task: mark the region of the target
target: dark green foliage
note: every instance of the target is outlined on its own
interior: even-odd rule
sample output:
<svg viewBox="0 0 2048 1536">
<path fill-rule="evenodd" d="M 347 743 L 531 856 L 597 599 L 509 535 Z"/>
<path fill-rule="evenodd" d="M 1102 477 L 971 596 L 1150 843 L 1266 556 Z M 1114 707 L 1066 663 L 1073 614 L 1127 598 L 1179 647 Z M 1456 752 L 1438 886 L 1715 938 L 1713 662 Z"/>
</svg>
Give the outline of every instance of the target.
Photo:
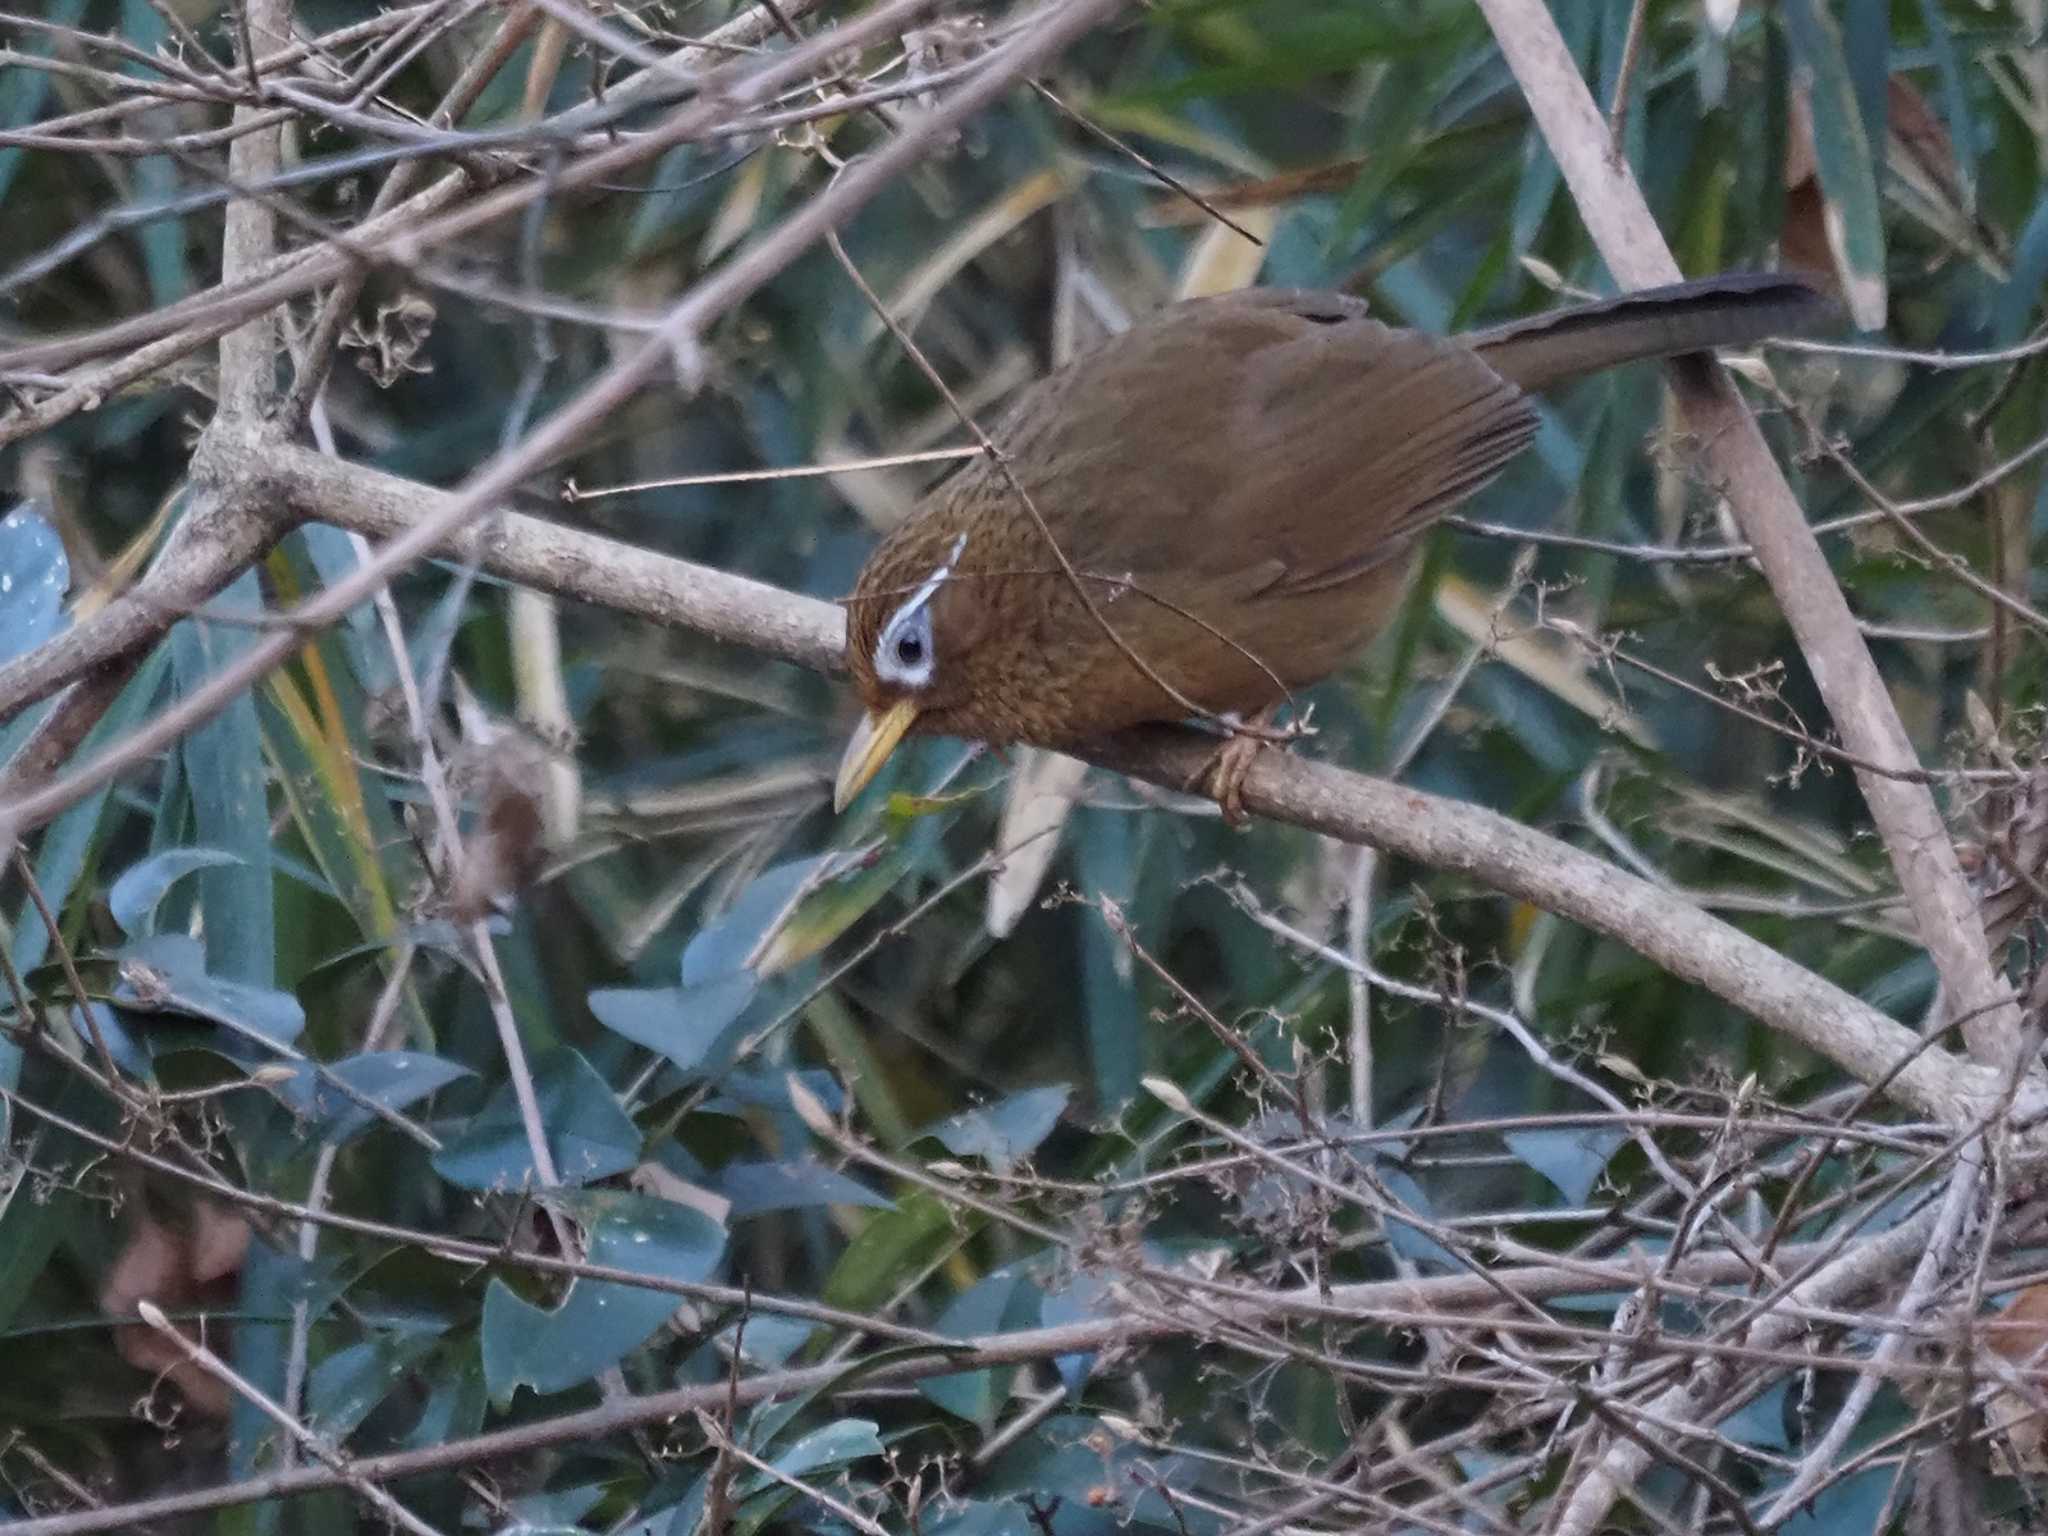
<svg viewBox="0 0 2048 1536">
<path fill-rule="evenodd" d="M 915 743 L 847 818 L 829 814 L 830 765 L 852 717 L 834 681 L 582 602 L 558 607 L 559 667 L 523 633 L 505 583 L 450 562 L 421 562 L 390 590 L 468 848 L 495 848 L 494 792 L 549 826 L 509 902 L 463 900 L 382 614 L 366 604 L 201 728 L 30 835 L 0 881 L 9 975 L 0 1020 L 0 1516 L 83 1507 L 52 1467 L 109 1505 L 276 1468 L 277 1424 L 112 1318 L 145 1294 L 351 1457 L 399 1453 L 684 1388 L 672 1411 L 381 1485 L 440 1530 L 850 1531 L 846 1511 L 919 1536 L 1222 1535 L 1268 1516 L 1319 1529 L 1539 1528 L 1568 1489 L 1599 1373 L 1693 1358 L 1637 1332 L 1605 1353 L 1624 1288 L 1613 1269 L 1529 1301 L 1513 1354 L 1502 1299 L 1365 1316 L 1320 1303 L 1334 1285 L 1454 1277 L 1557 1255 L 1650 1271 L 1680 1250 L 1879 1233 L 1931 1198 L 1918 1130 L 1831 1065 L 1623 946 L 1452 875 L 1355 853 L 1278 823 L 1225 830 L 1206 805 L 1091 774 L 1008 933 L 990 933 L 989 894 L 1033 849 L 1000 847 L 1016 759 Z M 1783 613 L 1673 436 L 1655 373 L 1642 369 L 1547 400 L 1537 446 L 1434 541 L 1389 638 L 1314 695 L 1312 754 L 1496 810 L 1678 889 L 1838 986 L 1917 1026 L 1935 985 Z M 2037 334 L 2048 267 L 2039 4 L 1780 0 L 1715 33 L 1695 5 L 1647 4 L 1636 57 L 1620 0 L 1557 0 L 1555 18 L 1602 105 L 1627 104 L 1619 145 L 1686 268 L 1762 267 L 1833 219 L 1840 272 L 1908 348 L 2001 348 Z M 1258 281 L 1357 290 L 1393 322 L 1461 329 L 1613 286 L 1475 6 L 1171 0 L 1126 14 L 1043 77 L 1067 105 L 1205 191 L 1321 168 L 1305 194 L 1223 201 L 1265 236 Z M 833 164 L 882 143 L 885 119 L 859 111 L 696 143 L 367 284 L 318 422 L 347 459 L 445 487 L 575 398 L 632 340 L 590 317 L 645 317 L 829 188 Z M 2040 636 L 1875 520 L 1823 441 L 1901 503 L 2002 475 L 1917 523 L 1988 582 L 2039 608 L 2048 484 L 2031 458 L 2048 403 L 2041 360 L 1961 370 L 1767 349 L 1772 376 L 1751 388 L 1960 837 L 1995 837 L 2011 802 L 1950 770 L 2031 762 L 2044 695 Z M 710 328 L 695 389 L 670 378 L 604 418 L 520 509 L 811 595 L 844 594 L 876 530 L 948 466 L 716 480 L 964 441 L 947 403 L 822 246 Z M 842 228 L 847 255 L 977 419 L 1113 320 L 1219 278 L 1216 229 L 1127 157 L 1022 87 Z M 190 424 L 214 410 L 209 347 L 4 451 L 22 507 L 0 521 L 0 666 L 81 624 L 189 505 Z M 218 281 L 221 146 L 170 154 L 0 147 L 6 345 L 92 330 Z M 284 608 L 356 568 L 348 536 L 302 527 L 150 649 L 73 764 L 201 688 Z M 1792 1361 L 1720 1417 L 1711 1494 L 1667 1462 L 1637 1492 L 1669 1526 L 1732 1531 L 1727 1488 L 1760 1511 L 1829 1422 Z M 39 125 L 110 90 L 41 68 L 53 56 L 141 79 L 164 71 L 86 46 L 93 33 L 179 56 L 162 9 L 138 0 L 53 0 L 0 61 L 0 129 Z M 1779 1530 L 1875 1531 L 1919 1400 L 1890 1384 L 1836 1461 L 1877 1453 Z M 343 168 L 382 138 L 310 117 L 296 129 L 294 209 L 342 223 L 366 209 L 386 168 Z M 328 1494 L 194 1515 L 161 1530 L 339 1532 L 381 1527 L 360 1498 Z M 377 110 L 429 114 L 497 11 L 398 62 Z M 226 124 L 223 101 L 178 100 L 105 127 L 160 139 Z M 1666 1297 L 1665 1336 L 1709 1336 L 1744 1291 Z M 461 124 L 515 125 L 530 42 Z M 1901 159 L 1898 87 L 1940 131 L 1933 177 Z M 168 7 L 221 59 L 239 55 L 231 16 L 197 1 Z M 723 18 L 674 6 L 630 12 L 648 48 Z M 596 59 L 579 43 L 552 85 L 554 112 L 591 99 Z M 1351 1072 L 1362 1021 L 1344 956 L 1372 964 L 1370 1079 Z M 966 1341 L 1071 1329 L 1022 1358 L 966 1362 Z M 1787 201 L 1783 166 L 1808 122 L 1816 205 Z M 307 34 L 373 19 L 371 6 L 305 4 Z M 651 1276 L 663 1290 L 563 1273 L 562 1258 Z M 556 145 L 494 169 L 513 182 L 558 168 Z M 0 728 L 0 762 L 27 741 L 45 700 Z M 1871 1343 L 1816 1328 L 1814 1349 L 1862 1359 Z M 1993 1507 L 2022 1508 L 2021 1481 L 1992 1463 Z M 1787 1126 L 1819 1100 L 1834 1146 Z M 2026 1269 L 2028 1251 L 1993 1245 L 1991 1280 Z M 725 1405 L 734 1374 L 786 1389 Z"/>
</svg>

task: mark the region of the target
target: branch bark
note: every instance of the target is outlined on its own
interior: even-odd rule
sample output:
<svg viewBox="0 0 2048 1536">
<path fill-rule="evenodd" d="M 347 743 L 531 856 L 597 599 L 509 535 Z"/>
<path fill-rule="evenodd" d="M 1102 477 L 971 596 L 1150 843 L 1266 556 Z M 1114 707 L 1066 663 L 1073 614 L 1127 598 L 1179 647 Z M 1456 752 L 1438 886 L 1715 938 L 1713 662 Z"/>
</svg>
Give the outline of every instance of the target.
<svg viewBox="0 0 2048 1536">
<path fill-rule="evenodd" d="M 221 338 L 219 353 L 219 419 L 252 422 L 263 419 L 275 396 L 280 355 L 277 311 L 264 309 Z M 231 201 L 224 214 L 222 282 L 237 282 L 270 260 L 276 252 L 278 215 L 266 198 L 244 196 Z M 242 187 L 268 184 L 282 168 L 283 123 L 236 137 L 228 152 L 228 173 L 232 184 Z M 255 80 L 259 66 L 254 47 L 289 40 L 292 34 L 292 0 L 246 0 L 242 13 L 252 56 L 241 62 Z M 236 109 L 233 122 L 244 127 L 264 113 L 254 102 Z"/>
<path fill-rule="evenodd" d="M 1673 894 L 1574 847 L 1491 812 L 1287 753 L 1259 755 L 1244 785 L 1245 804 L 1259 814 L 1459 873 L 1606 935 L 1835 1061 L 1867 1085 L 1887 1081 L 1891 1095 L 1951 1125 L 1968 1124 L 1995 1101 L 2004 1079 L 1995 1072 L 1928 1046 L 1910 1030 L 1759 941 Z M 441 549 L 505 579 L 756 650 L 818 671 L 839 670 L 844 617 L 836 605 L 528 516 L 506 513 L 489 535 L 472 526 Z M 301 450 L 266 450 L 262 472 L 269 496 L 306 518 L 324 520 L 376 539 L 442 519 L 450 494 Z M 1096 764 L 1178 790 L 1193 780 L 1213 753 L 1213 738 L 1161 727 L 1119 736 L 1078 753 Z"/>
</svg>

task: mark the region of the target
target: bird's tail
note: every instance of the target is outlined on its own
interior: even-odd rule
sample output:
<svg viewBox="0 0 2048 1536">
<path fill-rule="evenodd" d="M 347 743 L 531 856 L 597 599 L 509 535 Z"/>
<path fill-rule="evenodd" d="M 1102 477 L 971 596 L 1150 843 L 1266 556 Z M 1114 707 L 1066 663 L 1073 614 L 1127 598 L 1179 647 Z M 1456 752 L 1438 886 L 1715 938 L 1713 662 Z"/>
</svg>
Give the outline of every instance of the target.
<svg viewBox="0 0 2048 1536">
<path fill-rule="evenodd" d="M 1463 340 L 1503 377 L 1530 392 L 1626 362 L 1753 343 L 1774 335 L 1802 334 L 1839 317 L 1838 304 L 1810 279 L 1795 273 L 1728 273 L 1554 311 L 1465 336 Z"/>
</svg>

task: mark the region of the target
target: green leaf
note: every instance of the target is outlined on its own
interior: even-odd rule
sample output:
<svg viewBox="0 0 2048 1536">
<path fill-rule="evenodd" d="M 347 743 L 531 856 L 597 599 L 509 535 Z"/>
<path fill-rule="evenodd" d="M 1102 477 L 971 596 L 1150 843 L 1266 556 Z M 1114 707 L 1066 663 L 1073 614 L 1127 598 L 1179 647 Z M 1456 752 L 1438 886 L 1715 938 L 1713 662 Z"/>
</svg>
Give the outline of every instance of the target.
<svg viewBox="0 0 2048 1536">
<path fill-rule="evenodd" d="M 16 659 L 45 642 L 64 626 L 63 602 L 70 583 L 69 564 L 60 535 L 31 503 L 22 503 L 0 519 L 0 665 Z"/>
<path fill-rule="evenodd" d="M 1873 1532 L 1879 1529 L 1879 1516 L 1891 1507 L 1897 1476 L 1895 1469 L 1879 1466 L 1865 1469 L 1830 1485 L 1776 1528 L 1784 1536 L 1837 1536 L 1846 1532 Z"/>
<path fill-rule="evenodd" d="M 2044 190 L 2034 207 L 2015 246 L 2010 274 L 1994 307 L 1993 340 L 1998 345 L 2013 345 L 2028 329 L 2048 284 L 2048 190 Z"/>
<path fill-rule="evenodd" d="M 89 866 L 89 858 L 111 790 L 103 786 L 58 817 L 43 831 L 35 861 L 35 876 L 51 909 L 62 913 Z M 140 668 L 74 757 L 91 758 L 130 729 L 154 705 L 168 667 L 167 651 L 160 647 Z M 24 901 L 13 917 L 10 953 L 17 970 L 27 972 L 39 965 L 49 950 L 49 933 L 34 908 Z M 0 1066 L 14 1048 L 0 1041 Z"/>
<path fill-rule="evenodd" d="M 353 1344 L 329 1356 L 310 1373 L 306 1387 L 307 1410 L 321 1432 L 337 1442 L 346 1438 L 380 1403 L 408 1385 L 407 1377 L 417 1363 L 434 1350 L 439 1342 L 436 1332 L 419 1330 L 404 1332 L 381 1332 L 371 1339 Z"/>
<path fill-rule="evenodd" d="M 770 1162 L 736 1161 L 718 1169 L 714 1187 L 730 1204 L 729 1218 L 736 1220 L 773 1211 L 843 1205 L 889 1209 L 893 1202 L 842 1173 L 814 1160 L 786 1160 Z"/>
<path fill-rule="evenodd" d="M 1112 1114 L 1135 1097 L 1144 1068 L 1144 1039 L 1138 989 L 1133 985 L 1132 958 L 1125 941 L 1097 916 L 1080 926 L 1082 996 L 1086 1003 L 1087 1037 L 1098 1113 Z M 1085 890 L 1128 906 L 1138 870 L 1133 842 L 1139 835 L 1134 818 L 1120 813 L 1081 810 L 1073 820 L 1079 880 Z"/>
<path fill-rule="evenodd" d="M 247 985 L 208 973 L 199 942 L 184 934 L 156 934 L 134 941 L 121 951 L 122 970 L 113 990 L 113 1000 L 131 1013 L 180 1015 L 215 1023 L 229 1034 L 230 1040 L 222 1042 L 222 1053 L 235 1059 L 266 1063 L 275 1059 L 278 1046 L 289 1046 L 305 1029 L 305 1013 L 294 996 L 273 988 Z"/>
<path fill-rule="evenodd" d="M 682 1072 L 694 1073 L 716 1054 L 714 1047 L 727 1038 L 757 992 L 758 981 L 751 971 L 739 970 L 690 987 L 634 989 L 601 989 L 588 994 L 589 1008 L 600 1023 L 629 1040 L 663 1054 Z"/>
<path fill-rule="evenodd" d="M 926 1536 L 1040 1536 L 1043 1527 L 1021 1499 L 976 1499 L 951 1504 L 942 1517 L 925 1525 Z"/>
<path fill-rule="evenodd" d="M 957 1237 L 950 1212 L 941 1202 L 920 1190 L 902 1196 L 894 1210 L 881 1213 L 866 1224 L 834 1265 L 822 1291 L 828 1304 L 859 1310 L 878 1305 L 930 1264 Z"/>
<path fill-rule="evenodd" d="M 1085 1272 L 1075 1272 L 1064 1286 L 1045 1295 L 1040 1306 L 1040 1325 L 1047 1327 L 1090 1321 L 1105 1315 L 1113 1308 L 1114 1296 L 1109 1282 L 1099 1276 Z M 1095 1355 L 1091 1353 L 1075 1353 L 1056 1357 L 1054 1364 L 1070 1396 L 1079 1392 L 1092 1372 Z"/>
<path fill-rule="evenodd" d="M 148 220 L 137 233 L 154 302 L 161 306 L 184 297 L 192 285 L 185 257 L 185 230 L 182 218 L 165 216 Z M 180 192 L 177 160 L 168 155 L 145 155 L 134 162 L 136 201 L 143 204 L 172 202 Z M 169 28 L 148 0 L 122 0 L 121 31 L 125 39 L 150 54 L 169 44 Z M 122 65 L 124 73 L 154 80 L 159 72 L 133 59 Z M 162 123 L 168 111 L 167 107 L 152 114 Z"/>
<path fill-rule="evenodd" d="M 425 1098 L 450 1082 L 473 1074 L 468 1067 L 428 1053 L 392 1051 L 360 1054 L 317 1069 L 310 1063 L 299 1063 L 290 1078 L 276 1085 L 277 1091 L 309 1125 L 310 1132 L 329 1144 L 346 1141 L 378 1121 L 372 1105 L 396 1111 Z"/>
<path fill-rule="evenodd" d="M 1795 1448 L 1787 1431 L 1786 1403 L 1790 1383 L 1783 1379 L 1719 1422 L 1716 1427 L 1718 1433 L 1740 1444 L 1771 1451 L 1789 1452 Z"/>
<path fill-rule="evenodd" d="M 597 1484 L 581 1484 L 545 1494 L 536 1494 L 510 1500 L 509 1509 L 516 1523 L 500 1529 L 499 1536 L 541 1536 L 545 1532 L 561 1531 L 566 1536 L 584 1536 L 583 1528 L 577 1524 L 604 1500 L 604 1488 Z"/>
<path fill-rule="evenodd" d="M 815 1472 L 882 1455 L 885 1451 L 873 1421 L 842 1419 L 814 1430 L 771 1459 L 771 1464 L 786 1476 L 800 1478 Z M 779 1486 L 762 1473 L 755 1473 L 743 1484 L 749 1492 Z"/>
<path fill-rule="evenodd" d="M 200 871 L 200 898 L 209 971 L 230 981 L 264 986 L 275 984 L 276 937 L 266 768 L 254 698 L 245 692 L 181 743 L 199 844 L 234 854 L 234 861 Z M 252 630 L 189 618 L 173 628 L 170 645 L 179 692 L 187 696 L 247 651 L 256 639 Z M 262 612 L 261 590 L 255 572 L 248 572 L 212 600 L 214 610 L 254 617 Z"/>
<path fill-rule="evenodd" d="M 1434 1238 L 1390 1211 L 1383 1220 L 1389 1243 L 1397 1253 L 1415 1262 L 1457 1268 L 1457 1259 Z M 1400 1169 L 1389 1168 L 1382 1170 L 1381 1179 L 1388 1192 L 1406 1209 L 1425 1219 L 1433 1216 L 1433 1206 L 1422 1187 L 1411 1175 Z"/>
<path fill-rule="evenodd" d="M 746 970 L 749 960 L 790 917 L 801 894 L 826 877 L 833 866 L 843 861 L 843 854 L 832 852 L 788 862 L 770 869 L 752 881 L 720 916 L 702 928 L 686 947 L 681 962 L 681 981 L 686 988 Z"/>
<path fill-rule="evenodd" d="M 306 1299 L 307 1270 L 299 1261 L 259 1238 L 250 1243 L 240 1270 L 240 1301 L 246 1315 L 235 1327 L 233 1362 L 237 1370 L 274 1398 L 281 1396 L 288 1366 L 289 1328 L 275 1319 L 289 1318 L 296 1303 Z M 237 1476 L 246 1476 L 274 1447 L 275 1421 L 239 1394 L 231 1414 L 230 1463 Z"/>
<path fill-rule="evenodd" d="M 47 32 L 18 39 L 17 48 L 29 58 L 0 73 L 0 130 L 20 130 L 35 120 L 41 111 L 52 77 L 49 71 L 36 65 L 33 60 L 50 56 L 56 40 Z M 44 17 L 60 26 L 77 28 L 85 10 L 85 0 L 45 0 Z M 0 149 L 0 200 L 4 200 L 9 186 L 27 151 L 19 146 Z"/>
<path fill-rule="evenodd" d="M 522 1384 L 546 1395 L 579 1385 L 620 1361 L 658 1329 L 680 1304 L 676 1294 L 612 1281 L 573 1280 L 560 1304 L 551 1310 L 532 1305 L 494 1276 L 487 1291 L 483 1311 L 482 1356 L 488 1392 L 502 1406 Z M 670 1201 L 620 1191 L 588 1189 L 556 1202 L 585 1227 L 589 1261 L 671 1281 L 700 1283 L 715 1274 L 725 1252 L 726 1230 L 702 1211 Z"/>
<path fill-rule="evenodd" d="M 360 936 L 372 941 L 391 937 L 401 925 L 393 889 L 411 876 L 392 856 L 409 847 L 382 776 L 366 772 L 369 704 L 353 657 L 372 652 L 345 629 L 318 636 L 302 651 L 298 670 L 274 673 L 256 693 L 266 749 L 272 757 L 277 790 L 304 845 L 331 892 L 354 916 Z M 311 956 L 298 962 L 310 970 Z"/>
<path fill-rule="evenodd" d="M 830 1072 L 820 1069 L 804 1069 L 794 1074 L 782 1071 L 749 1072 L 735 1071 L 725 1073 L 718 1078 L 720 1093 L 705 1103 L 705 1111 L 735 1115 L 749 1109 L 763 1109 L 783 1113 L 793 1112 L 789 1083 L 791 1075 L 833 1115 L 842 1114 L 846 1101 L 845 1092 Z"/>
<path fill-rule="evenodd" d="M 1879 153 L 1877 163 L 1881 170 L 1882 153 L 1888 141 L 1889 89 L 1892 61 L 1891 0 L 1844 0 L 1842 14 L 1842 36 L 1844 56 L 1852 84 L 1866 144 Z"/>
<path fill-rule="evenodd" d="M 1020 1272 L 1012 1270 L 992 1274 L 956 1298 L 936 1322 L 936 1331 L 952 1337 L 977 1340 L 1000 1333 L 1035 1327 L 1040 1317 L 1040 1289 Z M 1016 1367 L 987 1368 L 927 1379 L 919 1384 L 920 1393 L 940 1407 L 986 1430 L 992 1427 L 1002 1404 L 1007 1400 Z"/>
<path fill-rule="evenodd" d="M 1627 1137 L 1625 1132 L 1608 1127 L 1589 1126 L 1563 1129 L 1508 1132 L 1502 1138 L 1517 1157 L 1555 1186 L 1572 1204 L 1585 1204 L 1610 1158 Z"/>
<path fill-rule="evenodd" d="M 574 1186 L 616 1175 L 638 1164 L 642 1137 L 608 1085 L 579 1052 L 559 1047 L 532 1062 L 534 1086 L 547 1144 L 561 1182 Z M 457 1186 L 481 1190 L 530 1190 L 537 1187 L 531 1152 L 517 1098 L 509 1082 L 501 1086 L 465 1128 L 433 1157 L 434 1170 Z"/>
<path fill-rule="evenodd" d="M 31 1175 L 12 1178 L 0 1194 L 0 1339 L 4 1339 L 37 1282 L 47 1274 L 46 1264 L 60 1242 L 88 1230 L 93 1211 L 86 1196 L 72 1188 L 47 1189 L 42 1180 Z M 110 1102 L 89 1090 L 82 1078 L 68 1075 L 53 1089 L 51 1107 L 67 1118 L 104 1132 L 118 1132 Z M 58 1135 L 29 1122 L 17 1144 L 19 1156 L 42 1166 L 55 1166 L 61 1159 L 90 1154 L 69 1135 Z"/>
<path fill-rule="evenodd" d="M 110 913 L 123 932 L 134 939 L 151 932 L 157 906 L 173 883 L 185 875 L 206 868 L 238 862 L 238 855 L 221 849 L 188 847 L 167 849 L 126 869 L 110 888 L 107 899 Z"/>
<path fill-rule="evenodd" d="M 924 1133 L 936 1138 L 957 1156 L 980 1158 L 1000 1174 L 1008 1174 L 1020 1162 L 1028 1158 L 1059 1122 L 1072 1092 L 1068 1085 L 1056 1085 L 1019 1093 L 989 1106 L 960 1113 L 932 1126 Z"/>
</svg>

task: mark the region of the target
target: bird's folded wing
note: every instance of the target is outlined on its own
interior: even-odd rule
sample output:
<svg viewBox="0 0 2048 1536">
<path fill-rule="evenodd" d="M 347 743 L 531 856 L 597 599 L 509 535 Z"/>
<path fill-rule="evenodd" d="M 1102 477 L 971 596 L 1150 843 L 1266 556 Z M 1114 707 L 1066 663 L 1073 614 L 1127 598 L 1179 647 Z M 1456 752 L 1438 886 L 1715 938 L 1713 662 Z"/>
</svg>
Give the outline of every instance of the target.
<svg viewBox="0 0 2048 1536">
<path fill-rule="evenodd" d="M 1239 473 L 1210 515 L 1237 530 L 1243 555 L 1283 567 L 1261 595 L 1280 596 L 1320 592 L 1352 582 L 1406 552 L 1416 534 L 1492 479 L 1532 438 L 1538 421 L 1530 402 L 1475 355 L 1453 342 L 1354 319 L 1322 327 L 1245 359 L 1229 393 L 1227 435 Z"/>
</svg>

